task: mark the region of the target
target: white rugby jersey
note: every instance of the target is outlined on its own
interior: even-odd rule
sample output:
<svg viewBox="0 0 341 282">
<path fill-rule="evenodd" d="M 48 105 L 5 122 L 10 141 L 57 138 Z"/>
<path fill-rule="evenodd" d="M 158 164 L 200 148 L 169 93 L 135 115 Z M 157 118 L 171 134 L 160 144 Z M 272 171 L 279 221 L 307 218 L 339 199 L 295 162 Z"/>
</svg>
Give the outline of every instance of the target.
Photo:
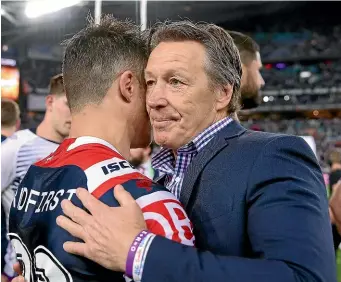
<svg viewBox="0 0 341 282">
<path fill-rule="evenodd" d="M 40 137 L 35 134 L 35 130 L 30 129 L 20 130 L 4 141 L 1 146 L 1 181 L 2 203 L 7 215 L 14 196 L 14 194 L 30 166 L 34 163 L 44 158 L 56 150 L 59 144 Z"/>
<path fill-rule="evenodd" d="M 29 168 L 32 164 L 44 158 L 56 150 L 59 144 L 40 137 L 35 133 L 35 129 L 27 129 L 18 131 L 10 137 L 5 140 L 1 145 L 1 199 L 4 210 L 8 219 L 10 207 L 16 191 Z M 5 259 L 6 263 L 4 271 L 8 276 L 14 276 L 13 267 L 12 269 L 13 264 L 16 260 L 15 255 L 10 244 L 9 243 Z"/>
</svg>

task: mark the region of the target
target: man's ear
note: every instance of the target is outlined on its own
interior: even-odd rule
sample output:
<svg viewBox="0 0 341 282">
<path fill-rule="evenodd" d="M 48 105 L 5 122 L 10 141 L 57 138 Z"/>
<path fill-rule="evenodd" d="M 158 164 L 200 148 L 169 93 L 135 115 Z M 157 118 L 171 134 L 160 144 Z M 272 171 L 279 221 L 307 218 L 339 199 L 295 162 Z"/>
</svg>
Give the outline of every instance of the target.
<svg viewBox="0 0 341 282">
<path fill-rule="evenodd" d="M 54 95 L 48 95 L 46 98 L 45 102 L 46 106 L 46 112 L 51 111 L 52 111 L 52 105 L 54 101 Z"/>
<path fill-rule="evenodd" d="M 135 77 L 133 73 L 130 71 L 126 71 L 120 76 L 119 81 L 119 85 L 120 93 L 125 101 L 129 103 L 132 101 L 135 89 L 134 82 Z"/>
<path fill-rule="evenodd" d="M 225 109 L 227 108 L 231 100 L 233 91 L 233 85 L 227 84 L 227 85 L 219 89 L 216 100 L 216 110 L 220 110 Z"/>
</svg>

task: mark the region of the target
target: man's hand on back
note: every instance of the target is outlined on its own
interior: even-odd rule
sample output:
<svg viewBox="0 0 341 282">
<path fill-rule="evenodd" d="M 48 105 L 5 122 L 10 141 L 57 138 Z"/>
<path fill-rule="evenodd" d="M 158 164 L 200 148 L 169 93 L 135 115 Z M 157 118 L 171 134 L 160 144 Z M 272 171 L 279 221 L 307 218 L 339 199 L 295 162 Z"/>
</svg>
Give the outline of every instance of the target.
<svg viewBox="0 0 341 282">
<path fill-rule="evenodd" d="M 66 216 L 59 216 L 56 223 L 74 236 L 82 239 L 85 243 L 75 242 L 64 242 L 64 250 L 75 255 L 80 255 L 92 260 L 109 269 L 116 271 L 125 272 L 126 261 L 130 246 L 137 234 L 146 228 L 146 224 L 142 212 L 140 208 L 130 194 L 120 185 L 114 187 L 114 195 L 121 207 L 109 207 L 95 198 L 85 189 L 81 188 L 77 189 L 77 195 L 82 203 L 89 211 L 91 215 L 87 213 L 83 210 L 73 205 L 70 201 L 66 200 L 62 201 L 62 209 Z M 107 243 L 112 241 L 112 245 Z"/>
<path fill-rule="evenodd" d="M 26 279 L 21 275 L 23 274 L 22 271 L 21 267 L 19 262 L 18 262 L 14 264 L 13 268 L 16 274 L 18 274 L 18 276 L 13 279 L 12 282 L 28 282 L 24 280 Z"/>
</svg>

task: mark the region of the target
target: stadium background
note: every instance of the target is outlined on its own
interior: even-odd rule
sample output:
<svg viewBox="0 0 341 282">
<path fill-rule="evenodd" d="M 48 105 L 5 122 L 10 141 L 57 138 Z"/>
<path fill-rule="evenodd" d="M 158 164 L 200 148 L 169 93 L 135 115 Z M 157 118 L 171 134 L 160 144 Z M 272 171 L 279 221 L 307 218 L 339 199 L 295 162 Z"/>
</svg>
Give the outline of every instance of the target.
<svg viewBox="0 0 341 282">
<path fill-rule="evenodd" d="M 187 18 L 196 21 L 206 21 L 215 23 L 227 29 L 241 31 L 251 36 L 260 45 L 263 64 L 262 74 L 266 83 L 262 91 L 262 102 L 258 108 L 241 111 L 240 118 L 244 126 L 256 130 L 285 133 L 304 136 L 313 141 L 318 159 L 325 175 L 327 188 L 329 171 L 328 156 L 333 149 L 341 149 L 341 23 L 339 17 L 341 2 L 211 2 L 154 2 L 147 3 L 146 17 L 148 26 L 159 20 L 171 19 L 176 20 Z M 44 99 L 48 91 L 49 79 L 54 75 L 61 72 L 61 63 L 63 48 L 60 43 L 85 26 L 87 16 L 94 13 L 95 3 L 91 1 L 61 1 L 57 2 L 79 2 L 75 5 L 37 18 L 28 18 L 25 14 L 26 1 L 2 1 L 1 8 L 1 89 L 2 97 L 6 96 L 18 101 L 22 112 L 22 128 L 30 128 L 36 126 L 42 119 L 44 112 Z M 137 23 L 141 23 L 140 3 L 136 1 L 103 1 L 101 5 L 102 13 L 110 13 L 120 19 L 130 18 Z M 341 255 L 338 253 L 338 260 L 339 281 L 341 281 Z"/>
</svg>

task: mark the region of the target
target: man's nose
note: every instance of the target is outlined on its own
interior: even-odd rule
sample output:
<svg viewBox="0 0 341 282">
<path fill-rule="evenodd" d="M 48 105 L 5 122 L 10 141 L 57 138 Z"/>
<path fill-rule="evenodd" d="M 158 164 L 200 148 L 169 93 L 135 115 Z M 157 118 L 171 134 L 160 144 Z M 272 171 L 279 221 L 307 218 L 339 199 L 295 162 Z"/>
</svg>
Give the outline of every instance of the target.
<svg viewBox="0 0 341 282">
<path fill-rule="evenodd" d="M 167 94 L 165 89 L 166 88 L 161 85 L 156 84 L 152 89 L 148 90 L 147 91 L 147 97 L 146 102 L 148 107 L 156 109 L 155 108 L 165 107 L 168 104 L 167 99 Z"/>
</svg>

